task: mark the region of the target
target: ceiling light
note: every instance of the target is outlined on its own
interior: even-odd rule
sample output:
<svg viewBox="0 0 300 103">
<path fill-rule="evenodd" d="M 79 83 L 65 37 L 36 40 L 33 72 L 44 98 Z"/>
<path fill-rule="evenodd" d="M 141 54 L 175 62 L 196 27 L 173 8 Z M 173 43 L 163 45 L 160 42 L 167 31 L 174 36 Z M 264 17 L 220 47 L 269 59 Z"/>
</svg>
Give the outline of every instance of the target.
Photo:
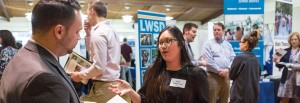
<svg viewBox="0 0 300 103">
<path fill-rule="evenodd" d="M 174 18 L 169 16 L 168 16 L 164 19 L 168 20 L 172 20 Z"/>
<path fill-rule="evenodd" d="M 126 10 L 130 9 L 130 8 L 127 4 L 125 7 Z"/>
<path fill-rule="evenodd" d="M 128 15 L 123 15 L 122 17 L 124 22 L 126 23 L 130 23 L 132 21 L 132 17 L 134 16 Z"/>
<path fill-rule="evenodd" d="M 166 11 L 170 11 L 170 8 L 166 8 Z"/>
<path fill-rule="evenodd" d="M 28 5 L 31 6 L 35 5 L 34 4 L 32 1 L 28 1 Z"/>
<path fill-rule="evenodd" d="M 25 13 L 26 17 L 27 20 L 30 21 L 31 21 L 32 13 Z"/>
</svg>

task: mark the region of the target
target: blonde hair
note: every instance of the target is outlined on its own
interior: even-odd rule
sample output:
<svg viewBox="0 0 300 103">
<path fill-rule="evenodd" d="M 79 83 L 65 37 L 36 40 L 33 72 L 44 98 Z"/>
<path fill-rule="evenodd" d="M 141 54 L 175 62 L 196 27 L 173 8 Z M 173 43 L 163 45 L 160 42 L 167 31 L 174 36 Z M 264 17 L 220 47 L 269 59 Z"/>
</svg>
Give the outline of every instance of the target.
<svg viewBox="0 0 300 103">
<path fill-rule="evenodd" d="M 294 36 L 296 36 L 298 40 L 299 44 L 297 45 L 300 46 L 300 34 L 297 32 L 293 32 L 289 35 L 288 40 L 288 42 L 291 47 L 291 38 Z"/>
</svg>

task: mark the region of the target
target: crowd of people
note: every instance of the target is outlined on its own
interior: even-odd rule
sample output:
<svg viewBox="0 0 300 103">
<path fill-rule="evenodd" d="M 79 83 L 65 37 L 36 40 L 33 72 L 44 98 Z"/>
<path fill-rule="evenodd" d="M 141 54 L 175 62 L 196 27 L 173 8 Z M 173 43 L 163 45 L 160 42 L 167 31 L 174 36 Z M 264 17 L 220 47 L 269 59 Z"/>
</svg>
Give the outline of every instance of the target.
<svg viewBox="0 0 300 103">
<path fill-rule="evenodd" d="M 0 42 L 1 46 L 0 61 L 0 71 L 1 75 L 0 90 L 0 103 L 80 103 L 80 101 L 90 101 L 98 103 L 104 103 L 119 94 L 126 102 L 141 103 L 217 103 L 257 103 L 259 94 L 260 69 L 260 65 L 257 58 L 252 51 L 258 43 L 260 33 L 255 29 L 248 34 L 243 34 L 241 27 L 236 27 L 235 38 L 230 33 L 230 29 L 225 33 L 225 26 L 220 22 L 213 24 L 213 39 L 207 41 L 202 48 L 203 54 L 197 60 L 190 45 L 196 37 L 198 26 L 193 23 L 186 23 L 181 31 L 177 26 L 167 26 L 159 33 L 156 46 L 158 51 L 155 61 L 150 65 L 146 65 L 147 61 L 143 59 L 145 66 L 148 66 L 144 76 L 143 83 L 140 89 L 136 92 L 127 81 L 119 79 L 120 75 L 120 58 L 124 56 L 125 62 L 125 66 L 130 66 L 132 58 L 132 51 L 125 37 L 121 46 L 120 40 L 114 28 L 110 25 L 106 19 L 107 15 L 107 5 L 103 2 L 96 0 L 89 3 L 87 10 L 87 18 L 82 27 L 81 9 L 80 4 L 75 0 L 40 0 L 34 7 L 32 13 L 32 38 L 21 48 L 17 44 L 14 37 L 10 31 L 6 30 L 0 30 Z M 80 71 L 75 71 L 67 74 L 59 63 L 59 57 L 72 53 L 75 46 L 80 38 L 79 32 L 82 28 L 85 32 L 85 44 L 90 60 L 94 65 Z M 288 103 L 291 98 L 298 98 L 300 95 L 299 87 L 296 82 L 296 76 L 299 71 L 289 69 L 283 65 L 277 64 L 277 68 L 284 68 L 278 93 L 282 103 Z M 291 47 L 284 49 L 288 52 L 281 58 L 274 58 L 274 62 L 298 63 L 300 39 L 300 33 L 294 32 L 289 35 L 288 41 Z M 80 95 L 73 83 L 88 79 L 92 81 L 92 85 L 89 89 L 87 94 Z M 240 55 L 235 55 L 232 45 L 224 39 L 234 39 L 238 41 L 242 52 Z M 230 86 L 230 80 L 232 80 L 232 86 Z M 206 67 L 205 71 L 202 67 Z M 226 38 L 223 37 L 227 34 Z"/>
</svg>

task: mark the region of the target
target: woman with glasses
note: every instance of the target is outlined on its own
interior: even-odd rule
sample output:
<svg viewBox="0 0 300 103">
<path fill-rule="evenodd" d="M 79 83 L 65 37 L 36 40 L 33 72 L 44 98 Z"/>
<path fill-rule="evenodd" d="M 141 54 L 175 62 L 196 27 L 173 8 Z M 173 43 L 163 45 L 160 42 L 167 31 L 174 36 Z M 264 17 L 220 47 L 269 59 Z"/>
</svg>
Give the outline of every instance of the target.
<svg viewBox="0 0 300 103">
<path fill-rule="evenodd" d="M 144 80 L 143 84 L 141 88 L 138 92 L 135 92 L 126 81 L 122 80 L 115 80 L 121 84 L 111 85 L 109 89 L 114 92 L 121 95 L 129 95 L 133 103 L 209 103 L 208 90 L 209 90 L 208 85 L 206 74 L 204 70 L 192 64 L 188 56 L 186 49 L 184 45 L 184 40 L 183 36 L 181 32 L 177 27 L 172 26 L 168 26 L 162 30 L 158 37 L 158 42 L 157 46 L 159 51 L 156 59 L 153 65 L 148 68 L 144 76 Z"/>
<path fill-rule="evenodd" d="M 295 94 L 294 92 L 296 84 L 295 77 L 296 71 L 288 70 L 288 69 L 285 65 L 277 64 L 278 62 L 293 63 L 299 62 L 298 60 L 298 56 L 300 52 L 299 45 L 300 47 L 300 35 L 298 32 L 294 32 L 290 34 L 288 38 L 288 42 L 290 45 L 290 47 L 283 50 L 288 51 L 280 58 L 276 58 L 275 56 L 273 61 L 276 63 L 276 67 L 277 67 L 280 69 L 284 68 L 282 72 L 281 80 L 279 86 L 278 93 L 278 97 L 282 98 L 280 100 L 281 103 L 289 103 L 289 101 L 291 98 L 295 98 Z M 298 100 L 296 101 L 300 101 L 300 100 Z"/>
<path fill-rule="evenodd" d="M 243 53 L 235 57 L 231 66 L 231 69 L 229 73 L 229 78 L 233 81 L 230 92 L 230 103 L 256 103 L 258 102 L 259 90 L 259 85 L 260 75 L 259 70 L 260 72 L 260 67 L 258 59 L 252 52 L 253 48 L 254 49 L 258 42 L 257 33 L 255 30 L 248 35 L 245 35 L 241 40 L 239 46 L 240 44 L 240 49 Z"/>
</svg>

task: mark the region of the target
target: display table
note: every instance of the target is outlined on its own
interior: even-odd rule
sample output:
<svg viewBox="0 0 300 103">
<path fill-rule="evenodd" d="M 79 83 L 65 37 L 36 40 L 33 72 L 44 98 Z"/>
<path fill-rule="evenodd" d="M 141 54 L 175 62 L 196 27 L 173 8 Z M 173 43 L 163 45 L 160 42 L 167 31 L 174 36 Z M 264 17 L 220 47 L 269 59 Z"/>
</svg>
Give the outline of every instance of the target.
<svg viewBox="0 0 300 103">
<path fill-rule="evenodd" d="M 275 103 L 274 94 L 274 86 L 272 81 L 268 81 L 270 82 L 260 82 L 259 85 L 260 83 L 259 98 L 259 103 Z"/>
</svg>

